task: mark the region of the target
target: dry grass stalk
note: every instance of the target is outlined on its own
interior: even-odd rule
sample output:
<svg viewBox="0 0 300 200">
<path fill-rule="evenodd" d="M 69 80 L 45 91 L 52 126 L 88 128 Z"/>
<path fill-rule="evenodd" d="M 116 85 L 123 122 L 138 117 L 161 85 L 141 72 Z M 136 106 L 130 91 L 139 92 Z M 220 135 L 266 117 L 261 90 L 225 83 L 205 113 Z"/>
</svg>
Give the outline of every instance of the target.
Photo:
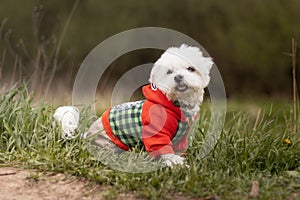
<svg viewBox="0 0 300 200">
<path fill-rule="evenodd" d="M 55 50 L 54 60 L 53 62 L 52 73 L 51 71 L 49 81 L 46 87 L 46 94 L 44 95 L 48 96 L 49 91 L 54 78 L 55 73 L 58 67 L 58 59 L 61 48 L 62 43 L 72 18 L 77 7 L 79 2 L 79 0 L 77 0 L 74 4 L 70 13 L 67 19 L 65 26 L 63 28 L 62 35 L 61 33 L 60 37 L 58 41 L 58 44 Z"/>
<path fill-rule="evenodd" d="M 292 67 L 293 85 L 293 109 L 294 127 L 294 133 L 296 133 L 297 129 L 297 90 L 296 73 L 296 56 L 297 42 L 293 37 L 292 39 L 292 55 L 291 53 L 292 59 Z"/>
</svg>

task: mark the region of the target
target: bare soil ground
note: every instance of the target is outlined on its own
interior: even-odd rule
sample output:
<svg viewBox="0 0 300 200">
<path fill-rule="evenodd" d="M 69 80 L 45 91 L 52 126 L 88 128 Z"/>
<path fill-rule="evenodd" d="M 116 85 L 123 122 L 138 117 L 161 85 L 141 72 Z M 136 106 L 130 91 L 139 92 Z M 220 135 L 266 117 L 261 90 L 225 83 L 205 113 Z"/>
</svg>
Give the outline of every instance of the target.
<svg viewBox="0 0 300 200">
<path fill-rule="evenodd" d="M 105 198 L 106 192 L 112 186 L 102 186 L 91 182 L 85 179 L 81 179 L 61 173 L 39 173 L 35 170 L 14 168 L 10 167 L 0 167 L 0 200 L 36 200 L 34 199 L 43 200 L 99 200 L 106 199 L 129 200 L 147 200 L 144 198 L 136 198 L 133 193 L 119 194 L 115 197 L 111 197 Z M 168 199 L 185 200 L 192 200 L 196 199 L 205 200 L 212 200 L 216 199 L 213 195 L 206 198 L 192 198 L 180 193 L 170 194 Z"/>
<path fill-rule="evenodd" d="M 92 183 L 85 179 L 80 179 L 76 177 L 60 173 L 38 173 L 36 170 L 20 169 L 8 167 L 0 167 L 0 200 L 36 200 L 34 199 L 43 200 L 91 200 L 95 199 L 100 200 L 105 199 L 105 192 L 112 187 L 109 186 L 102 186 L 95 183 Z M 185 200 L 192 200 L 196 199 L 203 200 L 215 200 L 220 199 L 214 195 L 203 198 L 194 198 L 188 197 L 183 194 L 174 193 L 176 194 L 170 194 L 168 199 Z M 107 199 L 128 200 L 146 200 L 143 198 L 137 198 L 131 193 L 117 195 L 116 197 L 110 197 Z M 295 193 L 284 199 L 291 200 L 300 199 L 300 193 Z M 254 197 L 255 200 L 258 197 Z"/>
<path fill-rule="evenodd" d="M 109 188 L 107 187 L 98 185 L 94 183 L 91 183 L 86 180 L 79 179 L 75 177 L 68 177 L 67 175 L 58 173 L 49 173 L 37 174 L 37 171 L 33 170 L 25 170 L 3 167 L 5 168 L 0 168 L 0 199 L 3 200 L 31 200 L 35 199 L 48 200 L 80 199 L 84 200 L 95 199 L 103 200 L 103 192 Z M 136 200 L 142 198 L 136 198 L 131 194 L 120 194 L 116 199 L 125 200 Z"/>
</svg>

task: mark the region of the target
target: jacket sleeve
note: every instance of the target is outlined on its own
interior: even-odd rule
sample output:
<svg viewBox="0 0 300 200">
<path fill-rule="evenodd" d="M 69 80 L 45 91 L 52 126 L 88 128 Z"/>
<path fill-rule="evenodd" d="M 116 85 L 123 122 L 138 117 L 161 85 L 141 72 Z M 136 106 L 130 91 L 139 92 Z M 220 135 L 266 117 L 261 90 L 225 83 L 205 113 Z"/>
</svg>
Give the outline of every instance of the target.
<svg viewBox="0 0 300 200">
<path fill-rule="evenodd" d="M 158 104 L 149 104 L 145 103 L 144 106 L 142 116 L 143 127 L 142 132 L 142 140 L 144 144 L 146 151 L 150 152 L 150 157 L 156 157 L 162 154 L 169 154 L 169 153 L 173 154 L 174 152 L 172 143 L 172 139 L 176 132 L 178 123 L 175 117 L 169 114 L 166 109 L 162 106 Z"/>
</svg>

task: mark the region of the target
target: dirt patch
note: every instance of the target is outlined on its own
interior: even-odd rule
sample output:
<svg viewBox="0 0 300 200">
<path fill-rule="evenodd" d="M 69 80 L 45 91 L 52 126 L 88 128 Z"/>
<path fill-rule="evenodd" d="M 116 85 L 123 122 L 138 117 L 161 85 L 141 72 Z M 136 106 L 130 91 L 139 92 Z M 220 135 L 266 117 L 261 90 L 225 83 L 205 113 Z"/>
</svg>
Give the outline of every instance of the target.
<svg viewBox="0 0 300 200">
<path fill-rule="evenodd" d="M 35 170 L 11 168 L 12 167 L 0 167 L 0 200 L 36 200 L 34 199 L 43 200 L 93 200 L 95 199 L 100 200 L 105 199 L 128 200 L 147 200 L 144 198 L 138 198 L 134 196 L 134 193 L 126 193 L 116 194 L 111 186 L 102 186 L 84 179 L 80 179 L 77 177 L 61 173 L 53 173 L 49 172 L 45 173 L 39 173 Z M 220 199 L 216 196 L 209 196 L 205 198 L 193 198 L 183 193 L 171 193 L 166 196 L 167 199 L 186 200 L 213 200 Z"/>
<path fill-rule="evenodd" d="M 54 200 L 61 199 L 59 200 L 68 199 L 80 199 L 84 200 L 95 199 L 104 199 L 103 194 L 109 188 L 91 183 L 86 180 L 81 180 L 75 177 L 59 173 L 44 173 L 40 174 L 33 170 L 23 170 L 12 168 L 0 168 L 0 200 L 12 200 L 16 199 L 29 200 L 37 199 Z M 131 194 L 121 194 L 116 198 L 121 200 L 125 199 L 134 200 L 138 200 Z"/>
</svg>

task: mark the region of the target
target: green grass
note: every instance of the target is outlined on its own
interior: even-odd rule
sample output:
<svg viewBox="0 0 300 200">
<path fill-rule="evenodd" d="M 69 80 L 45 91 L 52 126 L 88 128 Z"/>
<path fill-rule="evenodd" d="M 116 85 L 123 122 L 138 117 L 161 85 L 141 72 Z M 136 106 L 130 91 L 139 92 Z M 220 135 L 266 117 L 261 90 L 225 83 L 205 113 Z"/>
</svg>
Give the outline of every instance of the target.
<svg viewBox="0 0 300 200">
<path fill-rule="evenodd" d="M 295 193 L 300 193 L 300 132 L 293 133 L 293 121 L 289 106 L 284 106 L 280 104 L 271 105 L 257 105 L 261 110 L 259 117 L 244 110 L 245 106 L 239 106 L 240 111 L 236 112 L 237 103 L 229 103 L 229 110 L 224 128 L 220 139 L 213 152 L 204 158 L 199 157 L 202 143 L 203 133 L 200 129 L 204 128 L 204 134 L 208 127 L 209 119 L 209 105 L 203 105 L 199 130 L 188 151 L 187 156 L 189 169 L 177 167 L 171 169 L 165 168 L 147 173 L 128 173 L 113 170 L 95 159 L 89 152 L 87 144 L 78 137 L 71 141 L 60 139 L 60 128 L 55 122 L 53 115 L 55 108 L 43 102 L 35 103 L 27 91 L 26 86 L 14 88 L 0 96 L 0 166 L 9 166 L 38 169 L 39 172 L 46 171 L 62 172 L 80 177 L 84 177 L 101 185 L 110 186 L 102 195 L 107 199 L 115 199 L 119 193 L 131 192 L 139 196 L 151 199 L 173 199 L 172 194 L 177 193 L 193 197 L 206 197 L 215 195 L 223 199 L 250 199 L 249 195 L 252 181 L 257 180 L 260 186 L 259 199 L 285 199 Z M 96 119 L 87 109 L 82 112 L 78 134 L 87 130 L 88 126 Z M 291 141 L 291 145 L 284 142 L 287 138 Z"/>
</svg>

